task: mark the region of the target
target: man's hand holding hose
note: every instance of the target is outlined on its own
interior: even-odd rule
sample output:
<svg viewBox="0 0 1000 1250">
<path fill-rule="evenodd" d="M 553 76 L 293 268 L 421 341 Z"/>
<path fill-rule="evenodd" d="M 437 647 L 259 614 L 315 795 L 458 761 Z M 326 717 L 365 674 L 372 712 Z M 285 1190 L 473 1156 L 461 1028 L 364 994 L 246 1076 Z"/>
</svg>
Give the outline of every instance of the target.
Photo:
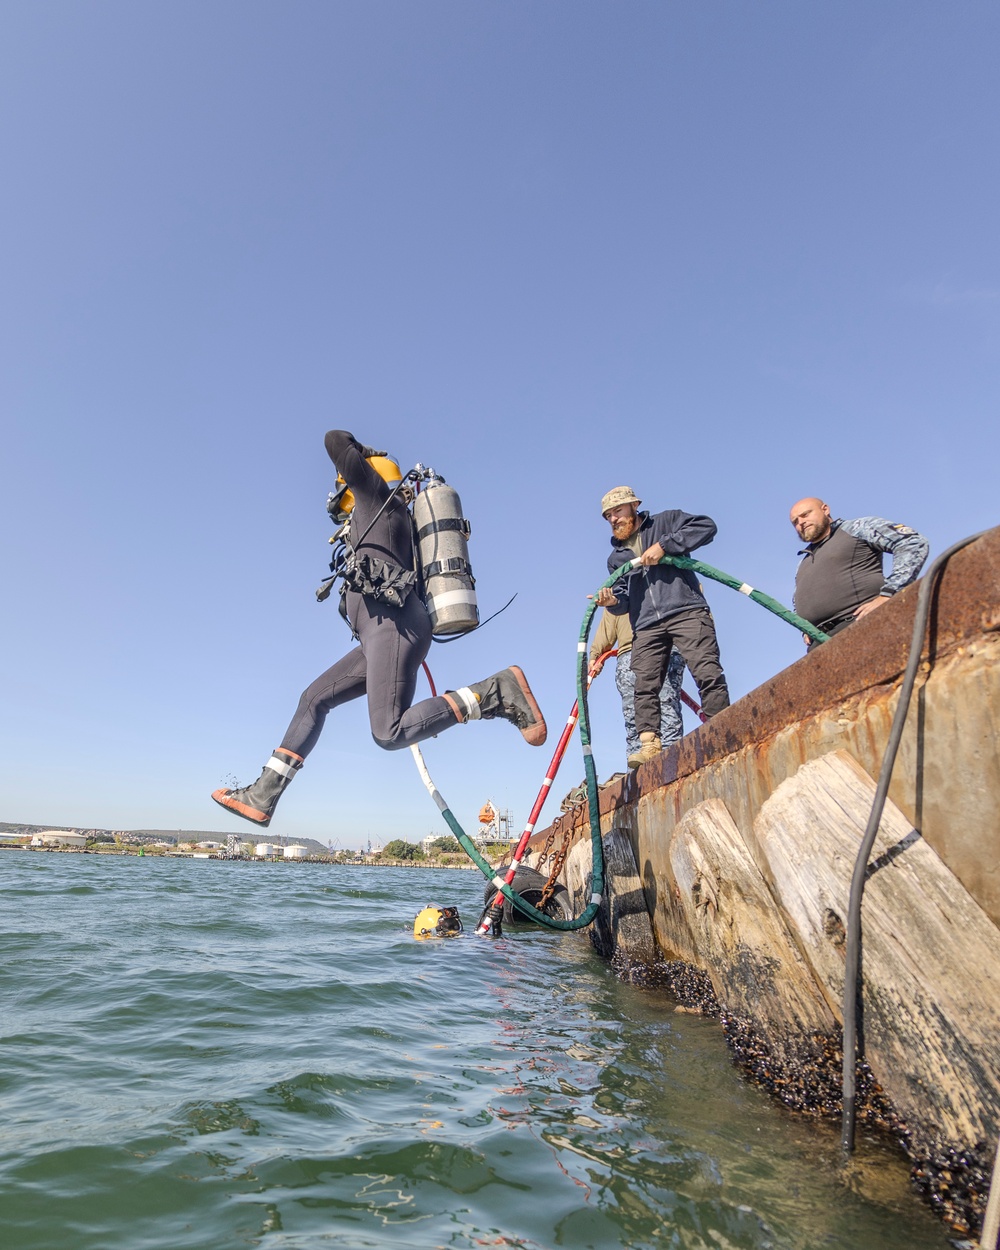
<svg viewBox="0 0 1000 1250">
<path fill-rule="evenodd" d="M 652 567 L 658 564 L 666 554 L 660 543 L 654 543 L 635 559 L 634 566 Z M 603 587 L 596 596 L 596 602 L 598 606 L 607 608 L 617 604 L 617 599 L 611 587 Z"/>
<path fill-rule="evenodd" d="M 657 565 L 666 553 L 659 542 L 653 544 L 640 555 L 635 562 L 638 565 L 649 567 Z"/>
</svg>

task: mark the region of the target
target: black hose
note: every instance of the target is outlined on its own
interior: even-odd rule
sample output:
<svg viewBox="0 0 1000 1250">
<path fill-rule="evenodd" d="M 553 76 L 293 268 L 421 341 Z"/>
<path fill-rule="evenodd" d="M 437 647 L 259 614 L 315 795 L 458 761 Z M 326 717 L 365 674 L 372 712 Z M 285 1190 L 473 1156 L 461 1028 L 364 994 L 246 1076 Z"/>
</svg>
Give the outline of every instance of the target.
<svg viewBox="0 0 1000 1250">
<path fill-rule="evenodd" d="M 938 574 L 952 555 L 983 536 L 984 531 L 955 543 L 933 561 L 921 584 L 915 615 L 908 660 L 868 822 L 854 867 L 848 906 L 845 953 L 846 957 L 843 1015 L 842 1130 L 842 1147 L 847 1154 L 853 1150 L 856 1114 L 856 1077 L 858 1029 L 857 1024 L 860 1013 L 861 951 L 861 907 L 869 860 L 881 819 L 919 665 L 931 602 Z"/>
</svg>

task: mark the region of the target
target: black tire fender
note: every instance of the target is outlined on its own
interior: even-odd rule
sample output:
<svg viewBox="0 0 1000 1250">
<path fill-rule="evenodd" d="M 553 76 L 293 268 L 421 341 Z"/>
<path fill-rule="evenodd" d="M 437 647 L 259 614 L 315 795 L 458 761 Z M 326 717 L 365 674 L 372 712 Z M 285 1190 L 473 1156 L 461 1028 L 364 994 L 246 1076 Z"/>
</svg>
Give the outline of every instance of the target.
<svg viewBox="0 0 1000 1250">
<path fill-rule="evenodd" d="M 548 878 L 534 869 L 522 865 L 518 868 L 509 888 L 530 905 L 538 906 Z M 545 914 L 557 919 L 571 919 L 573 914 L 568 893 L 564 885 L 558 884 L 545 909 Z M 539 923 L 518 910 L 505 896 L 503 912 L 503 924 L 518 924 Z M 490 881 L 484 891 L 484 918 L 497 893 L 497 887 Z M 504 871 L 497 875 L 506 875 Z"/>
</svg>

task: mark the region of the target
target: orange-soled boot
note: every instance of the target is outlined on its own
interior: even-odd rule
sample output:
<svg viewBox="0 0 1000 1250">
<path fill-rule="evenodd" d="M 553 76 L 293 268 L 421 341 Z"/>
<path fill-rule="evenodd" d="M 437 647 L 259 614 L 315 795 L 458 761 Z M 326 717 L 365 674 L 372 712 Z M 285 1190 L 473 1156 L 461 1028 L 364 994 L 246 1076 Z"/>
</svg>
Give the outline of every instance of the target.
<svg viewBox="0 0 1000 1250">
<path fill-rule="evenodd" d="M 284 748 L 277 748 L 264 767 L 260 776 L 252 785 L 237 789 L 217 789 L 210 797 L 228 810 L 262 827 L 267 827 L 278 800 L 304 762 L 302 757 Z"/>
<path fill-rule="evenodd" d="M 509 721 L 517 727 L 530 745 L 539 746 L 545 742 L 547 734 L 546 724 L 538 704 L 521 669 L 516 666 L 512 666 L 465 689 L 470 692 L 478 706 L 478 718 L 472 710 L 472 718 L 492 719 L 498 717 Z"/>
</svg>

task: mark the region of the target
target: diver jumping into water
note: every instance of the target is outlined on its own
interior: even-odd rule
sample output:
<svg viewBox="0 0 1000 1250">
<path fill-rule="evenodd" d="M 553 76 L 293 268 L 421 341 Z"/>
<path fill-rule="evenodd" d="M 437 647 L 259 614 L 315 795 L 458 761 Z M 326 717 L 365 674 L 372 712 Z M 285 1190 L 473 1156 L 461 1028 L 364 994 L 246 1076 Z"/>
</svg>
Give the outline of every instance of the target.
<svg viewBox="0 0 1000 1250">
<path fill-rule="evenodd" d="M 328 431 L 325 446 L 352 498 L 351 527 L 358 534 L 352 564 L 370 574 L 353 589 L 349 577 L 344 597 L 348 623 L 359 644 L 305 689 L 287 731 L 258 778 L 250 787 L 216 790 L 211 797 L 228 810 L 262 827 L 268 826 L 278 800 L 319 739 L 328 712 L 339 705 L 367 694 L 372 737 L 383 749 L 396 750 L 418 743 L 456 724 L 497 717 L 512 721 L 530 745 L 541 746 L 546 739 L 546 724 L 521 668 L 511 666 L 480 682 L 413 704 L 418 672 L 432 641 L 431 619 L 418 591 L 420 571 L 406 495 L 392 488 L 370 461 L 383 455 L 362 444 L 346 431 Z"/>
</svg>

